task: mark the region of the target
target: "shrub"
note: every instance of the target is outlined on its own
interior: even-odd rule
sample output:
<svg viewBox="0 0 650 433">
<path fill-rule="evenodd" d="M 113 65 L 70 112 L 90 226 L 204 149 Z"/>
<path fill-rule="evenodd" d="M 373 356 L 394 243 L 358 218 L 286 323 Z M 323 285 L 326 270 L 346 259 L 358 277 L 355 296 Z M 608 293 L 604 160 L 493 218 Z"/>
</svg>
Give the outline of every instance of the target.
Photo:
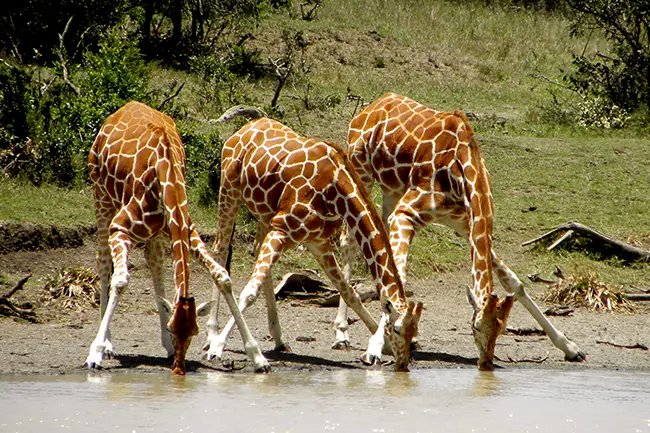
<svg viewBox="0 0 650 433">
<path fill-rule="evenodd" d="M 186 154 L 186 185 L 194 189 L 201 205 L 206 206 L 216 205 L 218 201 L 220 178 L 221 153 L 223 142 L 215 131 L 208 133 L 201 131 L 195 126 L 181 122 L 178 122 L 177 126 L 182 138 Z"/>
</svg>

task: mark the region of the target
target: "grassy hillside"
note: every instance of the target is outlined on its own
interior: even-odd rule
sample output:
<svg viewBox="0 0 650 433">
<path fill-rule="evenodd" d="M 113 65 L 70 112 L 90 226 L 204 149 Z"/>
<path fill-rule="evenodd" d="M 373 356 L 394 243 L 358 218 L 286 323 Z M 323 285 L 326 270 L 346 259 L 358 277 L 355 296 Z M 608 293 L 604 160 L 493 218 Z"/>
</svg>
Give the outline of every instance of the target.
<svg viewBox="0 0 650 433">
<path fill-rule="evenodd" d="M 594 270 L 606 281 L 618 284 L 650 286 L 650 269 L 646 266 L 626 267 L 611 261 L 602 262 L 578 253 L 550 252 L 518 246 L 560 223 L 574 219 L 621 240 L 629 239 L 650 249 L 650 164 L 648 156 L 650 141 L 646 131 L 597 131 L 546 122 L 553 114 L 549 88 L 556 88 L 547 80 L 558 81 L 570 66 L 571 53 L 601 48 L 606 42 L 592 34 L 590 41 L 568 38 L 567 22 L 558 16 L 519 10 L 486 9 L 481 2 L 467 5 L 444 1 L 326 0 L 313 22 L 290 19 L 286 14 L 263 21 L 249 47 L 260 50 L 260 59 L 275 58 L 284 51 L 283 31 L 294 34 L 300 30 L 307 43 L 303 56 L 297 53 L 294 79 L 284 89 L 278 105 L 284 114 L 283 121 L 303 134 L 344 143 L 348 123 L 358 103 L 347 96 L 357 96 L 367 103 L 388 91 L 402 93 L 440 110 L 460 109 L 478 114 L 478 120 L 473 122 L 493 180 L 496 210 L 495 247 L 520 274 L 551 271 L 556 264 L 567 270 Z M 26 221 L 67 224 L 92 221 L 93 215 L 89 188 L 71 192 L 49 187 L 38 189 L 0 180 L 0 221 Z M 448 230 L 432 226 L 416 237 L 409 264 L 409 273 L 421 277 L 470 267 L 466 245 Z M 209 104 L 202 104 L 199 92 L 206 85 L 187 73 L 155 69 L 152 80 L 163 82 L 181 78 L 187 85 L 178 98 L 206 118 L 218 115 Z M 248 82 L 239 89 L 253 104 L 268 105 L 276 85 L 273 77 L 257 82 Z M 196 223 L 203 232 L 214 232 L 217 223 L 214 209 L 201 208 L 193 201 L 191 212 Z M 306 265 L 302 254 L 283 259 L 285 266 Z M 219 132 L 224 138 L 234 131 L 235 125 L 219 126 Z M 243 230 L 253 230 L 250 223 Z"/>
</svg>

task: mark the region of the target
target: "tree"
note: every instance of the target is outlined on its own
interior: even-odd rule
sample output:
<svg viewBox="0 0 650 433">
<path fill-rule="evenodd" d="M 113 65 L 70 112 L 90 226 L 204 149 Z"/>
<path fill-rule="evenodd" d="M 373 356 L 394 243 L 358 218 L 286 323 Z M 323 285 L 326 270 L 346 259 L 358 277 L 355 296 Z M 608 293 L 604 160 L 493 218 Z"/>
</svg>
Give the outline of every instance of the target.
<svg viewBox="0 0 650 433">
<path fill-rule="evenodd" d="M 642 108 L 649 109 L 650 102 L 650 0 L 566 0 L 568 6 L 576 13 L 572 15 L 571 31 L 572 35 L 584 35 L 593 32 L 603 32 L 612 45 L 611 53 L 597 52 L 593 54 L 582 53 L 574 56 L 573 62 L 576 67 L 575 71 L 566 78 L 570 86 L 586 99 L 606 101 L 612 107 L 619 107 L 630 112 Z"/>
<path fill-rule="evenodd" d="M 86 0 L 82 2 L 74 0 L 22 0 L 6 2 L 0 10 L 0 51 L 17 59 L 21 63 L 26 64 L 37 61 L 43 65 L 57 59 L 56 51 L 59 46 L 59 35 L 70 21 L 65 42 L 65 50 L 77 60 L 81 59 L 83 46 L 92 46 L 97 44 L 106 30 L 123 18 L 128 6 L 128 0 Z"/>
</svg>

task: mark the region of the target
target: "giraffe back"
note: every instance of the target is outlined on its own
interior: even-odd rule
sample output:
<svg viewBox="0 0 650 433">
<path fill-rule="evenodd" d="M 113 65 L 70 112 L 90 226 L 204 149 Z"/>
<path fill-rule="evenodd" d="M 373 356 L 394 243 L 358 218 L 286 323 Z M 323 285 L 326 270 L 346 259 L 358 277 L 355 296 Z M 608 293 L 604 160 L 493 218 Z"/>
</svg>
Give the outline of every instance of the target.
<svg viewBox="0 0 650 433">
<path fill-rule="evenodd" d="M 374 259 L 368 262 L 374 277 L 385 276 L 381 284 L 390 287 L 392 292 L 401 293 L 394 299 L 394 305 L 399 312 L 406 308 L 404 290 L 390 251 L 388 236 L 368 193 L 342 148 L 338 145 L 300 136 L 288 127 L 268 118 L 262 118 L 250 122 L 233 135 L 224 145 L 222 157 L 222 184 L 220 197 L 225 197 L 223 204 L 224 211 L 233 207 L 225 200 L 235 200 L 234 194 L 241 193 L 244 202 L 255 217 L 264 224 L 283 231 L 296 243 L 317 239 L 327 240 L 335 234 L 344 221 L 350 226 L 365 256 Z"/>
</svg>

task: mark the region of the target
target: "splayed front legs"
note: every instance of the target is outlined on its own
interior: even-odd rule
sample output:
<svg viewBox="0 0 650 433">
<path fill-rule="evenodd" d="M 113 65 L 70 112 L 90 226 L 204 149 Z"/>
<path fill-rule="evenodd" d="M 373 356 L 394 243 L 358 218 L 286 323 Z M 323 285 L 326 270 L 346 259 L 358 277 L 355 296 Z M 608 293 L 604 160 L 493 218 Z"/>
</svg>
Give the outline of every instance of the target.
<svg viewBox="0 0 650 433">
<path fill-rule="evenodd" d="M 508 268 L 498 256 L 492 250 L 492 259 L 495 272 L 499 280 L 506 291 L 514 295 L 515 299 L 523 305 L 536 320 L 557 348 L 564 352 L 566 360 L 579 362 L 587 360 L 587 354 L 579 348 L 577 344 L 567 338 L 563 333 L 556 329 L 526 292 L 523 284 L 518 278 L 514 272 Z"/>
</svg>

